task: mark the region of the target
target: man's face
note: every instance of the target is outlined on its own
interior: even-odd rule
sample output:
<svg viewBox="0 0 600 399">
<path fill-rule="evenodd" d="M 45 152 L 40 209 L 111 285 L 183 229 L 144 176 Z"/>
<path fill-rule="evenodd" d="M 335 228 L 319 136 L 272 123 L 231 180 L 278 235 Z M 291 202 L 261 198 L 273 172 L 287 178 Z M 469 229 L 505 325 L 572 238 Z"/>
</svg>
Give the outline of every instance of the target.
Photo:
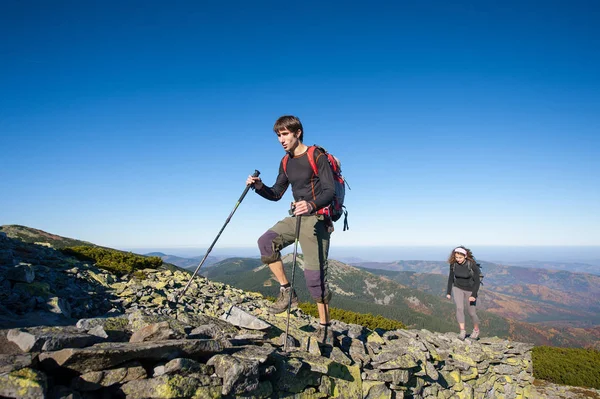
<svg viewBox="0 0 600 399">
<path fill-rule="evenodd" d="M 289 152 L 294 150 L 294 148 L 298 145 L 299 141 L 298 137 L 300 136 L 300 131 L 293 133 L 286 128 L 278 131 L 277 134 L 278 139 L 282 146 L 283 146 L 284 150 Z"/>
</svg>

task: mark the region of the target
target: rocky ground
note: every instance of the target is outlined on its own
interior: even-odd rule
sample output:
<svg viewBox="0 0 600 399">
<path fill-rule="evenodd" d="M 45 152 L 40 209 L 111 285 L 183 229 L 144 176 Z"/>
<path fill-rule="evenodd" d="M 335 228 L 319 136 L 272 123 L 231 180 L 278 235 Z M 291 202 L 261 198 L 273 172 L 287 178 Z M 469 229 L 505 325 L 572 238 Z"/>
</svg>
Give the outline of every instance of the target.
<svg viewBox="0 0 600 399">
<path fill-rule="evenodd" d="M 190 277 L 185 271 L 147 270 L 135 276 L 115 276 L 94 266 L 65 257 L 51 248 L 24 243 L 0 235 L 0 396 L 18 398 L 303 398 L 470 398 L 597 397 L 598 391 L 544 384 L 532 377 L 531 345 L 494 338 L 460 341 L 454 333 L 439 334 L 423 330 L 372 331 L 361 326 L 333 321 L 334 344 L 320 343 L 315 334 L 316 320 L 298 310 L 291 311 L 290 332 L 286 339 L 286 314 L 270 315 L 264 311 L 270 303 L 259 294 L 245 292 L 197 277 L 183 298 L 175 300 Z"/>
</svg>

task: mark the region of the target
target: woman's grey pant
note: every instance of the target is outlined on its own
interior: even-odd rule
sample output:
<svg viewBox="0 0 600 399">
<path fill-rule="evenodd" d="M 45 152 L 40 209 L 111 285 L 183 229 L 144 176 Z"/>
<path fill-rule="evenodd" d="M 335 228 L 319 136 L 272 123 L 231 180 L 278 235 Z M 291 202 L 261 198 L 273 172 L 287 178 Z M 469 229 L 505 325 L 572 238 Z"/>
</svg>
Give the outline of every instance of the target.
<svg viewBox="0 0 600 399">
<path fill-rule="evenodd" d="M 455 302 L 456 306 L 456 316 L 458 323 L 465 324 L 464 308 L 467 307 L 470 316 L 472 320 L 473 324 L 479 325 L 479 321 L 478 317 L 476 313 L 476 306 L 470 306 L 468 299 L 472 293 L 471 291 L 460 289 L 453 285 L 452 290 L 453 298 Z"/>
</svg>

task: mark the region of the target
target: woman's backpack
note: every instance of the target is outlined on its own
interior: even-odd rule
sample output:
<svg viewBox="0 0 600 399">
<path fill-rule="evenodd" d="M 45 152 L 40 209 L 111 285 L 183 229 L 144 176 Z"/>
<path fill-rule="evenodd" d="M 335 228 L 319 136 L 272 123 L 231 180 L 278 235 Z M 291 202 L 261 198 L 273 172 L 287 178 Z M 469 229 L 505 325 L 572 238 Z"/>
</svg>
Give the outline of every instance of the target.
<svg viewBox="0 0 600 399">
<path fill-rule="evenodd" d="M 476 261 L 467 260 L 467 264 L 470 276 L 470 278 L 474 280 L 474 276 L 473 263 Z M 484 276 L 481 271 L 481 266 L 480 262 L 475 264 L 479 267 L 480 272 L 479 274 L 480 284 L 483 284 L 483 280 Z M 450 265 L 452 273 L 454 273 L 454 263 Z M 456 277 L 453 278 L 456 279 Z"/>
</svg>

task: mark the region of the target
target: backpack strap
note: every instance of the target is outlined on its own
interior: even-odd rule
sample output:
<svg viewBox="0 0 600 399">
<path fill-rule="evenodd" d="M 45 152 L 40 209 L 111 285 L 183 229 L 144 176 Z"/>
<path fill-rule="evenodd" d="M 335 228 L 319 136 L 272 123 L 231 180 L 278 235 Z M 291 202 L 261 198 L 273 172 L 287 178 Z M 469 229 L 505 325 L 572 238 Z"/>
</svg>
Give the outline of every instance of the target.
<svg viewBox="0 0 600 399">
<path fill-rule="evenodd" d="M 315 152 L 316 146 L 313 145 L 308 147 L 308 159 L 311 166 L 315 175 L 318 176 L 318 169 L 316 163 L 314 154 Z"/>
<path fill-rule="evenodd" d="M 455 271 L 454 262 L 451 264 L 450 265 L 450 271 L 453 275 L 453 283 L 457 282 L 456 281 L 456 276 L 454 274 Z"/>
<path fill-rule="evenodd" d="M 286 153 L 283 158 L 282 161 L 283 168 L 286 175 L 287 177 L 287 164 L 289 159 L 289 155 L 286 151 Z"/>
<path fill-rule="evenodd" d="M 311 166 L 315 175 L 318 175 L 318 169 L 316 163 L 314 154 L 317 147 L 318 146 L 308 146 L 307 154 L 309 162 Z M 286 153 L 283 158 L 282 161 L 283 168 L 286 175 L 287 177 L 287 164 L 289 160 L 290 156 L 289 153 Z"/>
<path fill-rule="evenodd" d="M 343 212 L 344 216 L 344 224 L 343 231 L 349 230 L 349 227 L 347 219 L 348 215 L 348 211 L 347 211 L 345 206 L 342 206 L 344 210 Z"/>
<path fill-rule="evenodd" d="M 473 267 L 474 267 L 475 264 L 479 269 L 479 275 L 480 281 L 482 277 L 481 270 L 481 265 L 475 260 L 472 261 L 469 261 L 468 265 L 470 276 L 473 279 L 475 279 L 475 275 Z"/>
<path fill-rule="evenodd" d="M 347 182 L 341 176 L 341 166 L 340 161 L 336 157 L 329 153 L 328 153 L 326 149 L 316 144 L 312 145 L 314 146 L 309 147 L 310 154 L 313 154 L 309 159 L 313 168 L 315 175 L 318 175 L 318 170 L 315 159 L 314 154 L 315 149 L 319 149 L 326 157 L 335 177 L 343 184 L 347 185 Z"/>
</svg>

